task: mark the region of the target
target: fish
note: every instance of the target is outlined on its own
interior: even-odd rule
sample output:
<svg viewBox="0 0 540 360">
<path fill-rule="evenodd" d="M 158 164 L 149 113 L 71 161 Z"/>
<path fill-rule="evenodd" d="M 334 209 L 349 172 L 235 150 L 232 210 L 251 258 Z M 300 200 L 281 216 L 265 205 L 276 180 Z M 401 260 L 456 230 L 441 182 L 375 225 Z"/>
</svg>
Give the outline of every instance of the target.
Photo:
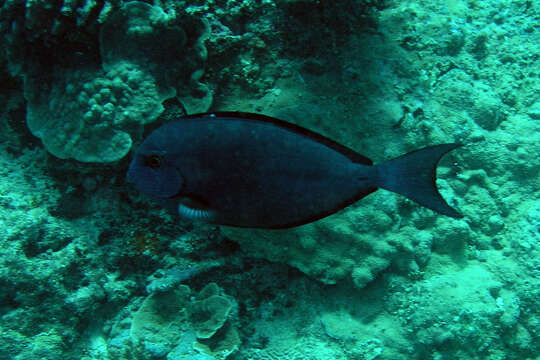
<svg viewBox="0 0 540 360">
<path fill-rule="evenodd" d="M 310 223 L 340 211 L 380 188 L 394 192 L 436 212 L 454 218 L 462 218 L 461 214 L 447 204 L 437 189 L 436 182 L 437 165 L 442 156 L 463 144 L 449 143 L 426 147 L 374 165 L 372 160 L 329 138 L 301 126 L 261 114 L 237 112 L 212 112 L 187 116 L 163 124 L 152 132 L 135 151 L 127 172 L 127 181 L 141 192 L 182 217 L 191 220 L 235 227 L 270 229 L 285 229 Z"/>
</svg>

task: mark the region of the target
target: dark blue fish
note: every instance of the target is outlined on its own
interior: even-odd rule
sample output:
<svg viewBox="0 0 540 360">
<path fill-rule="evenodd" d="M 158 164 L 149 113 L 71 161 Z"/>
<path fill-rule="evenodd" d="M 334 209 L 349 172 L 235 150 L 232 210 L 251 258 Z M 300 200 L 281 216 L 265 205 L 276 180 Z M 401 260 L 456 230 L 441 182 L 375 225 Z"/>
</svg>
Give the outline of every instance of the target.
<svg viewBox="0 0 540 360">
<path fill-rule="evenodd" d="M 457 144 L 445 144 L 428 147 L 376 165 L 369 159 L 344 146 L 316 133 L 296 125 L 263 115 L 243 113 L 211 113 L 188 116 L 166 124 L 151 133 L 136 152 L 128 171 L 128 180 L 141 191 L 187 218 L 230 226 L 260 228 L 287 228 L 304 224 L 323 218 L 344 208 L 380 188 L 395 192 L 437 212 L 456 218 L 462 217 L 443 200 L 435 185 L 436 167 L 442 155 L 461 145 Z"/>
</svg>

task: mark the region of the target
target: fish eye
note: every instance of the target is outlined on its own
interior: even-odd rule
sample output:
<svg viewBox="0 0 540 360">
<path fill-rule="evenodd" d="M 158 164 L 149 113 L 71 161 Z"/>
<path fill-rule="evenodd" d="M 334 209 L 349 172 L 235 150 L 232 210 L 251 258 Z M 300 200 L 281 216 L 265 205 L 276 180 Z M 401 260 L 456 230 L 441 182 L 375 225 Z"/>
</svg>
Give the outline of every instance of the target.
<svg viewBox="0 0 540 360">
<path fill-rule="evenodd" d="M 149 167 L 153 169 L 158 169 L 161 167 L 162 161 L 163 160 L 161 156 L 157 155 L 153 155 L 146 157 L 144 160 L 144 164 Z"/>
</svg>

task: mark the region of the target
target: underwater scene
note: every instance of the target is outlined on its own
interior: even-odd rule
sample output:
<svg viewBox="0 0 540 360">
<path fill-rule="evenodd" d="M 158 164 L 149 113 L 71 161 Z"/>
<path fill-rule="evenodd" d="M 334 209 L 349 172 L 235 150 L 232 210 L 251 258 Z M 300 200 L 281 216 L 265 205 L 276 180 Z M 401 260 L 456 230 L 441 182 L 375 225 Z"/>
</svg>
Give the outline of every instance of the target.
<svg viewBox="0 0 540 360">
<path fill-rule="evenodd" d="M 0 15 L 0 360 L 470 360 L 540 360 L 540 0 L 142 0 L 1 0 Z"/>
</svg>

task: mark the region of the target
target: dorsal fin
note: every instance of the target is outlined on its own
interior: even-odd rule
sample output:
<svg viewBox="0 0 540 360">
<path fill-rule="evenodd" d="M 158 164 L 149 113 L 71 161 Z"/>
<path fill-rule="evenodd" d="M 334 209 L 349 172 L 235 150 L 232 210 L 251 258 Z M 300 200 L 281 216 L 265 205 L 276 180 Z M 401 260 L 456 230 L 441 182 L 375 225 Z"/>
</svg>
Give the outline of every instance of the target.
<svg viewBox="0 0 540 360">
<path fill-rule="evenodd" d="M 189 115 L 184 118 L 213 118 L 217 119 L 222 118 L 234 118 L 248 121 L 252 121 L 268 123 L 276 126 L 312 139 L 312 140 L 323 144 L 349 158 L 352 162 L 367 165 L 371 165 L 373 164 L 372 160 L 341 144 L 327 137 L 298 125 L 282 120 L 261 114 L 241 112 L 211 112 L 207 113 L 204 113 Z"/>
</svg>

